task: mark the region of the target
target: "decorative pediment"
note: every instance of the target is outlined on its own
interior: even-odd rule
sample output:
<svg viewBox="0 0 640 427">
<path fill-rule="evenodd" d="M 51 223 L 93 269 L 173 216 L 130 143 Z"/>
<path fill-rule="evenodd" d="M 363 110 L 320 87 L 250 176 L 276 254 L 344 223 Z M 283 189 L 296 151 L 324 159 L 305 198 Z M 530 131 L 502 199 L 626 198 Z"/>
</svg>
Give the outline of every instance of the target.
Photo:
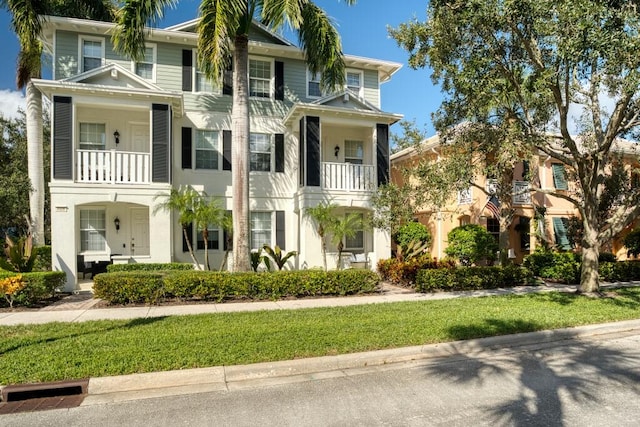
<svg viewBox="0 0 640 427">
<path fill-rule="evenodd" d="M 164 91 L 161 88 L 119 65 L 114 63 L 110 63 L 94 69 L 74 76 L 61 81 L 105 86 L 144 89 L 158 91 Z"/>
<path fill-rule="evenodd" d="M 272 31 L 267 27 L 254 19 L 251 27 L 249 31 L 249 40 L 252 41 L 266 43 L 289 46 L 293 46 L 295 45 L 280 35 Z M 178 31 L 195 33 L 200 18 L 196 18 L 188 21 L 165 28 L 166 30 L 173 31 Z"/>
<path fill-rule="evenodd" d="M 313 104 L 334 107 L 349 109 L 364 110 L 374 112 L 381 112 L 381 110 L 366 100 L 361 98 L 354 92 L 348 89 L 343 91 L 317 99 L 311 103 Z"/>
</svg>

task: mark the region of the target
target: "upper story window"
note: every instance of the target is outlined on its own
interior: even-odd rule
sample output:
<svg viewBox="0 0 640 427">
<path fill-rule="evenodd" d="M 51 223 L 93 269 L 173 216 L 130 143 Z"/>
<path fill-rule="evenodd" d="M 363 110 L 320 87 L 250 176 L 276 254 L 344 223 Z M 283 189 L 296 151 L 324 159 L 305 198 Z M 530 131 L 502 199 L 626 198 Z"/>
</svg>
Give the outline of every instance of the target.
<svg viewBox="0 0 640 427">
<path fill-rule="evenodd" d="M 566 177 L 566 173 L 564 165 L 560 163 L 553 163 L 552 166 L 552 170 L 554 183 L 554 187 L 559 190 L 568 190 L 568 185 Z"/>
<path fill-rule="evenodd" d="M 82 252 L 91 251 L 105 251 L 106 247 L 106 227 L 105 210 L 101 208 L 96 209 L 86 209 L 80 210 L 80 248 Z"/>
<path fill-rule="evenodd" d="M 99 67 L 103 64 L 104 52 L 104 39 L 100 38 L 86 37 L 80 37 L 80 49 L 81 67 L 80 72 L 85 72 Z"/>
<path fill-rule="evenodd" d="M 262 98 L 271 98 L 272 78 L 272 62 L 268 60 L 250 59 L 249 62 L 249 93 L 251 97 Z"/>
<path fill-rule="evenodd" d="M 363 164 L 363 142 L 355 140 L 345 140 L 345 163 L 359 164 Z"/>
<path fill-rule="evenodd" d="M 459 205 L 466 204 L 470 204 L 473 202 L 472 195 L 472 189 L 473 188 L 469 187 L 468 188 L 458 191 L 458 203 Z"/>
<path fill-rule="evenodd" d="M 269 134 L 257 133 L 250 133 L 250 171 L 258 171 L 271 172 L 271 137 Z"/>
<path fill-rule="evenodd" d="M 347 70 L 346 75 L 346 87 L 360 97 L 363 97 L 363 72 L 356 70 Z"/>
<path fill-rule="evenodd" d="M 156 55 L 156 44 L 147 44 L 144 53 L 144 57 L 141 61 L 134 63 L 134 72 L 139 76 L 147 80 L 155 81 L 156 77 L 155 73 Z"/>
<path fill-rule="evenodd" d="M 321 86 L 320 85 L 321 77 L 321 73 L 312 73 L 307 69 L 307 97 L 313 98 L 322 96 Z"/>
<path fill-rule="evenodd" d="M 79 149 L 84 150 L 104 150 L 106 138 L 105 125 L 104 123 L 84 123 L 80 122 L 79 143 Z"/>
<path fill-rule="evenodd" d="M 220 151 L 219 146 L 219 133 L 216 131 L 197 129 L 195 133 L 195 160 L 196 169 L 212 169 L 216 170 L 219 169 L 219 155 Z"/>
</svg>

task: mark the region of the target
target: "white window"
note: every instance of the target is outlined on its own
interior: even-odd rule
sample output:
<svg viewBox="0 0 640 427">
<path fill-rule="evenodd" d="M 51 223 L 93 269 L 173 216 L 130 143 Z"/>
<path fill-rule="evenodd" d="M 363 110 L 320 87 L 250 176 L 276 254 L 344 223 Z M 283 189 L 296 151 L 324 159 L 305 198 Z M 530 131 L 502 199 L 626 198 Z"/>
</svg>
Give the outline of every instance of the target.
<svg viewBox="0 0 640 427">
<path fill-rule="evenodd" d="M 314 98 L 321 97 L 322 93 L 320 84 L 321 78 L 321 73 L 312 73 L 307 69 L 307 97 Z"/>
<path fill-rule="evenodd" d="M 250 133 L 250 171 L 256 171 L 271 172 L 271 138 L 269 134 L 257 133 Z"/>
<path fill-rule="evenodd" d="M 219 85 L 207 78 L 203 71 L 198 68 L 198 62 L 197 51 L 193 49 L 193 90 L 194 92 L 217 93 L 221 93 L 221 89 Z"/>
<path fill-rule="evenodd" d="M 345 163 L 359 164 L 363 164 L 363 142 L 355 140 L 345 140 Z"/>
<path fill-rule="evenodd" d="M 156 55 L 156 44 L 147 44 L 144 51 L 144 57 L 141 61 L 134 63 L 134 72 L 139 76 L 147 80 L 154 81 L 156 77 L 155 73 Z"/>
<path fill-rule="evenodd" d="M 84 209 L 80 211 L 80 234 L 81 242 L 80 247 L 82 252 L 94 251 L 99 252 L 104 252 L 106 248 L 106 230 L 105 209 Z"/>
<path fill-rule="evenodd" d="M 208 225 L 208 233 L 207 246 L 209 250 L 220 250 L 220 236 L 221 234 L 218 226 Z M 205 248 L 204 241 L 202 233 L 202 230 L 198 230 L 197 243 L 197 250 L 204 250 Z"/>
<path fill-rule="evenodd" d="M 357 213 L 360 220 L 359 223 L 360 226 L 352 237 L 345 237 L 345 241 L 344 245 L 345 249 L 350 250 L 364 250 L 364 234 L 363 223 L 364 217 L 362 213 Z"/>
<path fill-rule="evenodd" d="M 101 38 L 80 37 L 80 49 L 81 67 L 80 72 L 85 72 L 102 66 L 104 55 L 104 40 Z"/>
<path fill-rule="evenodd" d="M 250 224 L 251 230 L 251 249 L 261 249 L 265 244 L 271 246 L 272 226 L 272 212 L 251 212 Z"/>
<path fill-rule="evenodd" d="M 79 142 L 79 149 L 84 150 L 104 150 L 106 138 L 105 131 L 105 123 L 80 123 Z"/>
<path fill-rule="evenodd" d="M 195 141 L 196 139 L 195 149 L 196 169 L 218 169 L 219 161 L 219 132 L 217 131 L 205 130 L 197 129 L 195 133 Z"/>
<path fill-rule="evenodd" d="M 458 203 L 459 205 L 466 204 L 471 204 L 473 200 L 472 199 L 472 191 L 471 187 L 458 191 Z"/>
<path fill-rule="evenodd" d="M 271 61 L 260 60 L 256 59 L 249 59 L 249 93 L 251 97 L 264 98 L 270 98 L 271 94 L 272 82 Z"/>
<path fill-rule="evenodd" d="M 363 96 L 363 75 L 362 71 L 352 70 L 347 70 L 346 75 L 346 87 L 358 96 L 361 97 Z"/>
</svg>

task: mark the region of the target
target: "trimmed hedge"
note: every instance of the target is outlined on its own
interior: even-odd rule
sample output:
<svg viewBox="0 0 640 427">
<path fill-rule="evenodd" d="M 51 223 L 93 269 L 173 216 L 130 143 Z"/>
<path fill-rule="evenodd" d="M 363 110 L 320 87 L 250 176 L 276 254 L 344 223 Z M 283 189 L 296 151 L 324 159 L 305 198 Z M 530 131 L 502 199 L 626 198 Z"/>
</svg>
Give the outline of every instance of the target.
<svg viewBox="0 0 640 427">
<path fill-rule="evenodd" d="M 377 269 L 383 280 L 405 286 L 412 286 L 416 281 L 417 272 L 423 269 L 448 268 L 453 268 L 457 265 L 454 260 L 444 261 L 439 261 L 428 256 L 422 256 L 404 260 L 400 260 L 396 258 L 383 259 L 378 261 Z"/>
<path fill-rule="evenodd" d="M 193 264 L 189 263 L 131 263 L 127 264 L 111 264 L 107 266 L 107 272 L 111 273 L 112 272 L 139 271 L 154 271 L 177 270 L 194 270 Z"/>
<path fill-rule="evenodd" d="M 516 266 L 506 266 L 504 267 L 494 266 L 488 267 L 461 267 L 450 269 L 424 269 L 419 271 L 417 275 L 415 289 L 419 292 L 429 292 L 438 290 L 455 291 L 485 289 L 492 289 L 502 287 L 509 287 L 530 284 L 533 280 L 533 275 L 528 269 Z"/>
<path fill-rule="evenodd" d="M 601 280 L 613 282 L 620 281 L 625 281 L 640 280 L 640 261 L 626 261 L 622 262 L 604 262 L 599 264 L 599 274 Z"/>
<path fill-rule="evenodd" d="M 209 301 L 221 301 L 231 299 L 278 299 L 288 297 L 296 297 L 334 295 L 348 295 L 375 292 L 379 279 L 378 275 L 372 271 L 352 269 L 348 270 L 324 272 L 320 270 L 286 271 L 266 273 L 235 273 L 206 271 L 120 272 L 95 275 L 94 284 L 94 296 L 115 304 L 138 303 L 156 303 L 166 299 L 176 298 L 181 300 L 194 299 Z"/>
<path fill-rule="evenodd" d="M 15 296 L 15 300 L 14 304 L 21 305 L 32 305 L 44 299 L 50 298 L 54 295 L 56 290 L 63 287 L 66 281 L 66 275 L 63 271 L 58 271 L 19 273 L 0 271 L 0 279 L 11 277 L 21 274 L 26 284 L 25 288 L 18 292 Z M 5 300 L 2 297 L 0 303 Z"/>
<path fill-rule="evenodd" d="M 51 246 L 46 245 L 44 246 L 38 246 L 33 248 L 33 250 L 36 254 L 36 256 L 33 267 L 32 271 L 52 271 L 52 257 Z"/>
</svg>

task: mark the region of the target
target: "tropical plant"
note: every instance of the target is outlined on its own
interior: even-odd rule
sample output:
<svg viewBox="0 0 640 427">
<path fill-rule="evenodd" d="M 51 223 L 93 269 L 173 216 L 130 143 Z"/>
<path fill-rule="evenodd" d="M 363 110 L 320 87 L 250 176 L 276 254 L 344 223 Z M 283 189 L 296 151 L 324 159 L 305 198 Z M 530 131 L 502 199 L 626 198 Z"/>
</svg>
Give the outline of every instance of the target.
<svg viewBox="0 0 640 427">
<path fill-rule="evenodd" d="M 624 245 L 627 249 L 627 256 L 636 256 L 640 255 L 640 228 L 636 228 L 630 232 L 624 237 L 623 242 Z"/>
<path fill-rule="evenodd" d="M 6 300 L 9 304 L 12 309 L 15 298 L 15 294 L 25 288 L 26 284 L 21 275 L 0 279 L 0 294 L 3 294 Z"/>
<path fill-rule="evenodd" d="M 420 244 L 425 244 L 428 248 L 431 243 L 431 235 L 428 228 L 423 224 L 415 221 L 411 221 L 401 226 L 400 227 L 394 237 L 394 239 L 399 246 L 406 246 L 410 243 L 416 241 Z"/>
<path fill-rule="evenodd" d="M 208 245 L 209 237 L 209 227 L 223 225 L 223 219 L 226 215 L 226 211 L 220 206 L 220 202 L 214 198 L 209 198 L 204 192 L 193 199 L 193 220 L 198 230 L 201 230 L 204 244 L 204 262 L 206 270 L 210 270 Z"/>
<path fill-rule="evenodd" d="M 18 37 L 20 45 L 16 77 L 16 84 L 19 89 L 26 88 L 26 129 L 28 149 L 28 173 L 32 188 L 29 199 L 30 213 L 30 221 L 33 231 L 34 245 L 44 245 L 44 210 L 45 202 L 43 144 L 42 96 L 30 79 L 41 77 L 41 62 L 43 47 L 40 38 L 43 23 L 46 15 L 63 16 L 108 21 L 112 21 L 116 13 L 115 1 L 108 0 L 62 1 L 54 0 L 34 1 L 12 0 L 0 0 L 0 6 L 8 10 L 11 15 L 11 26 Z"/>
<path fill-rule="evenodd" d="M 327 230 L 335 221 L 334 211 L 337 207 L 337 205 L 329 202 L 324 201 L 313 207 L 305 208 L 304 215 L 312 220 L 316 226 L 315 230 L 320 238 L 324 270 L 327 271 L 326 250 L 326 238 Z"/>
<path fill-rule="evenodd" d="M 188 227 L 195 219 L 194 207 L 200 197 L 197 191 L 190 186 L 181 186 L 179 189 L 172 188 L 169 193 L 160 193 L 155 196 L 153 200 L 164 199 L 154 207 L 154 214 L 161 210 L 178 212 L 178 220 L 182 227 L 184 238 L 190 255 L 197 269 L 201 269 L 199 263 L 196 258 L 193 250 L 192 241 L 192 236 L 188 236 Z"/>
<path fill-rule="evenodd" d="M 6 259 L 0 257 L 0 268 L 10 271 L 17 272 L 31 272 L 38 252 L 33 251 L 33 243 L 32 236 L 29 234 L 28 236 L 19 238 L 15 243 L 9 236 L 4 237 L 6 241 L 4 251 Z"/>
<path fill-rule="evenodd" d="M 419 240 L 413 240 L 403 245 L 399 245 L 396 249 L 396 258 L 401 261 L 408 260 L 425 255 L 430 245 L 426 242 L 422 242 Z"/>
<path fill-rule="evenodd" d="M 269 260 L 265 258 L 262 254 L 262 248 L 258 248 L 257 250 L 251 252 L 250 257 L 252 271 L 257 272 L 260 265 L 260 264 L 264 262 L 267 267 L 268 271 L 270 268 Z"/>
<path fill-rule="evenodd" d="M 467 266 L 474 264 L 482 260 L 486 260 L 490 262 L 495 260 L 495 254 L 498 249 L 496 239 L 485 228 L 475 224 L 468 224 L 454 228 L 448 234 L 448 245 L 445 251 L 446 254 L 459 260 L 462 265 Z"/>
<path fill-rule="evenodd" d="M 249 271 L 249 152 L 249 33 L 253 19 L 257 18 L 270 29 L 278 30 L 286 23 L 297 33 L 310 73 L 321 73 L 321 87 L 331 89 L 342 87 L 345 81 L 345 66 L 339 34 L 326 13 L 310 0 L 283 1 L 279 0 L 239 0 L 217 1 L 203 0 L 200 5 L 199 14 L 201 18 L 197 25 L 198 41 L 198 66 L 210 80 L 217 82 L 232 63 L 233 77 L 232 138 L 234 166 L 232 171 L 233 203 L 234 271 Z M 146 25 L 162 17 L 164 9 L 175 4 L 175 0 L 151 0 L 136 2 L 127 2 L 118 15 L 117 27 L 113 34 L 114 45 L 117 51 L 127 54 L 134 60 L 138 60 L 144 56 Z M 354 4 L 356 0 L 344 0 L 348 4 Z"/>
<path fill-rule="evenodd" d="M 332 243 L 336 245 L 338 251 L 337 256 L 337 268 L 339 271 L 342 267 L 342 254 L 344 247 L 344 239 L 354 237 L 358 231 L 363 229 L 364 225 L 361 215 L 356 213 L 351 213 L 344 216 L 336 217 L 329 225 L 328 230 L 332 237 Z"/>
<path fill-rule="evenodd" d="M 230 212 L 226 212 L 222 220 L 221 225 L 224 232 L 224 246 L 225 250 L 222 262 L 220 267 L 220 271 L 223 271 L 227 263 L 228 256 L 233 247 L 233 221 L 232 216 Z"/>
<path fill-rule="evenodd" d="M 281 248 L 277 245 L 273 248 L 266 244 L 262 247 L 269 257 L 265 256 L 265 260 L 271 259 L 275 263 L 279 270 L 283 270 L 282 269 L 290 258 L 297 256 L 297 251 L 290 251 L 286 253 L 286 254 L 282 252 Z M 267 267 L 270 271 L 270 261 L 268 265 L 267 263 Z"/>
</svg>

